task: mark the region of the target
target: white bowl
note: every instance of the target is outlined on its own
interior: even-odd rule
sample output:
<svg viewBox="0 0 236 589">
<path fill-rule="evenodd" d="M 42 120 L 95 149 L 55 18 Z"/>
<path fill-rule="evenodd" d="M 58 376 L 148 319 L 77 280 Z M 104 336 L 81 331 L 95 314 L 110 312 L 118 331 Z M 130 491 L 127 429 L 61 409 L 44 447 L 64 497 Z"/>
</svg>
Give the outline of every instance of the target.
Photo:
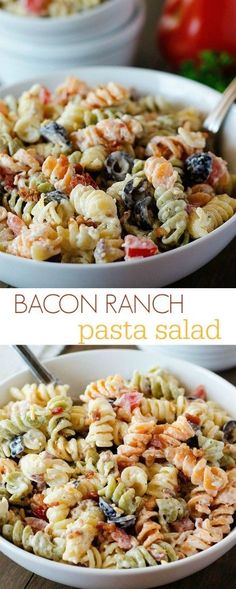
<svg viewBox="0 0 236 589">
<path fill-rule="evenodd" d="M 203 552 L 180 561 L 156 567 L 127 570 L 110 570 L 88 569 L 49 561 L 26 552 L 0 537 L 0 550 L 15 562 L 33 572 L 50 580 L 74 587 L 89 589 L 108 589 L 112 588 L 117 589 L 146 589 L 150 587 L 157 587 L 171 583 L 203 569 L 214 562 L 236 544 L 236 528 L 230 534 L 217 544 Z M 128 350 L 114 350 L 110 349 L 76 353 L 57 358 L 46 363 L 49 368 L 63 381 L 71 385 L 73 394 L 77 391 L 82 392 L 84 388 L 89 382 L 105 376 L 109 373 L 120 373 L 126 377 L 131 377 L 133 370 L 138 369 L 144 371 L 155 365 L 160 365 L 169 370 L 179 378 L 187 388 L 194 388 L 199 384 L 204 384 L 210 398 L 223 405 L 232 416 L 236 416 L 236 392 L 233 386 L 218 376 L 194 365 L 175 359 L 165 357 L 153 352 L 144 352 Z M 32 377 L 27 370 L 4 381 L 0 386 L 1 405 L 9 401 L 8 388 L 12 386 L 22 386 L 26 382 L 32 382 Z"/>
<path fill-rule="evenodd" d="M 114 65 L 132 65 L 145 19 L 145 6 L 143 0 L 132 0 L 132 12 L 129 20 L 113 30 L 112 25 L 110 31 L 84 41 L 72 36 L 72 42 L 59 38 L 54 35 L 55 43 L 51 44 L 50 37 L 42 37 L 36 41 L 25 35 L 21 37 L 9 36 L 7 31 L 0 31 L 0 47 L 1 55 L 0 78 L 4 84 L 14 83 L 32 76 L 44 77 L 50 74 L 50 78 L 60 68 L 75 68 L 79 66 Z"/>
<path fill-rule="evenodd" d="M 220 371 L 236 367 L 236 346 L 232 345 L 223 346 L 221 345 L 179 345 L 152 346 L 148 348 L 164 355 L 166 355 L 182 359 L 201 366 L 210 370 Z M 145 350 L 146 346 L 140 345 L 138 349 Z"/>
<path fill-rule="evenodd" d="M 13 37 L 18 40 L 24 36 L 31 45 L 37 37 L 37 43 L 43 40 L 54 45 L 66 37 L 67 43 L 71 43 L 74 38 L 78 40 L 89 39 L 100 36 L 119 28 L 126 23 L 130 19 L 133 12 L 136 0 L 108 0 L 94 8 L 76 14 L 63 17 L 52 17 L 46 18 L 15 15 L 5 10 L 0 10 L 0 33 L 12 39 Z"/>
<path fill-rule="evenodd" d="M 236 215 L 223 225 L 208 235 L 189 244 L 159 255 L 141 260 L 94 265 L 63 264 L 40 262 L 15 257 L 4 253 L 0 253 L 0 280 L 14 286 L 23 287 L 96 287 L 106 288 L 125 287 L 163 287 L 190 274 L 203 266 L 218 254 L 236 236 Z M 196 82 L 171 74 L 161 72 L 135 68 L 98 67 L 73 70 L 73 74 L 87 81 L 91 84 L 105 83 L 111 80 L 117 81 L 125 85 L 137 88 L 140 92 L 150 94 L 161 94 L 168 100 L 179 105 L 191 105 L 199 109 L 205 114 L 213 108 L 220 98 L 220 94 L 216 91 Z M 236 131 L 236 106 L 233 106 L 227 118 L 223 128 L 221 144 L 221 151 L 223 156 L 229 163 L 230 169 L 235 171 Z M 0 92 L 0 98 L 10 93 L 18 95 L 33 83 L 40 81 L 51 89 L 61 83 L 66 74 L 72 74 L 71 70 L 20 83 L 4 88 Z"/>
</svg>

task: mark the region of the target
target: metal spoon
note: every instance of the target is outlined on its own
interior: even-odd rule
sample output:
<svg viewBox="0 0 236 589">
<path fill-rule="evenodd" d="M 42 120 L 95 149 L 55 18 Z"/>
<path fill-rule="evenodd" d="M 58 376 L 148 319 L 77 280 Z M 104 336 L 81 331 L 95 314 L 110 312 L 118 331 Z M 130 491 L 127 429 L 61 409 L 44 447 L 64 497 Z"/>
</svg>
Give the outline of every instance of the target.
<svg viewBox="0 0 236 589">
<path fill-rule="evenodd" d="M 23 359 L 29 367 L 31 371 L 37 379 L 47 385 L 51 383 L 56 384 L 64 384 L 57 378 L 47 369 L 44 367 L 38 359 L 29 348 L 28 346 L 24 345 L 13 345 L 12 347 Z"/>
<path fill-rule="evenodd" d="M 212 112 L 208 115 L 203 124 L 203 128 L 209 133 L 208 143 L 210 139 L 210 143 L 212 146 L 217 139 L 218 133 L 223 122 L 231 106 L 236 98 L 236 76 L 230 84 L 226 89 L 218 103 Z"/>
</svg>

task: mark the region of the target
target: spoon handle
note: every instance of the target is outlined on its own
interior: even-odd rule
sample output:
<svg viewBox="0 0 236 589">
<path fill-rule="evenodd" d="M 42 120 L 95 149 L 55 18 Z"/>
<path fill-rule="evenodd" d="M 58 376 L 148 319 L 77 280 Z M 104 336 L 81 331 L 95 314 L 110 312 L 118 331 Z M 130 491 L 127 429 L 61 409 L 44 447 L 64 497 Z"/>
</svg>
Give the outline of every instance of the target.
<svg viewBox="0 0 236 589">
<path fill-rule="evenodd" d="M 203 124 L 204 128 L 214 134 L 218 132 L 225 117 L 230 107 L 236 98 L 236 76 L 230 84 L 226 89 L 223 94 L 219 102 L 214 110 L 208 115 Z"/>
<path fill-rule="evenodd" d="M 46 384 L 54 383 L 61 384 L 58 379 L 57 379 L 43 366 L 37 358 L 32 352 L 26 345 L 13 345 L 12 347 L 24 360 L 29 367 L 31 371 L 37 379 Z"/>
</svg>

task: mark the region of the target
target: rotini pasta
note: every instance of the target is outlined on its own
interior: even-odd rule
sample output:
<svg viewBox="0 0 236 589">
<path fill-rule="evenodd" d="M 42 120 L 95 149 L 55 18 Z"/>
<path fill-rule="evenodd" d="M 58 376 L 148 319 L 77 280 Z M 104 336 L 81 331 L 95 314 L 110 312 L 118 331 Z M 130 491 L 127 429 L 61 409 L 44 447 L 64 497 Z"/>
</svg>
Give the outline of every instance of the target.
<svg viewBox="0 0 236 589">
<path fill-rule="evenodd" d="M 209 234 L 234 216 L 236 208 L 233 182 L 225 161 L 207 150 L 207 137 L 202 128 L 201 115 L 190 108 L 176 110 L 159 96 L 140 96 L 117 82 L 110 82 L 91 87 L 79 79 L 69 77 L 53 93 L 40 84 L 35 84 L 16 99 L 10 95 L 0 102 L 0 251 L 35 260 L 79 264 L 105 264 L 158 255 Z M 23 5 L 17 1 L 3 0 L 0 6 L 16 8 Z M 81 9 L 98 3 L 103 0 L 79 0 Z M 60 6 L 65 5 L 72 10 L 73 0 L 60 0 Z M 58 3 L 53 0 L 47 3 L 49 9 Z"/>
<path fill-rule="evenodd" d="M 208 548 L 230 533 L 236 508 L 236 458 L 235 439 L 236 421 L 215 403 L 207 399 L 204 386 L 187 392 L 174 375 L 155 366 L 144 374 L 136 371 L 130 381 L 119 375 L 111 375 L 88 384 L 78 403 L 73 405 L 67 385 L 25 384 L 22 388 L 12 387 L 11 392 L 12 401 L 0 410 L 0 530 L 3 537 L 17 546 L 44 558 L 90 568 L 117 569 L 157 566 L 190 556 Z"/>
</svg>

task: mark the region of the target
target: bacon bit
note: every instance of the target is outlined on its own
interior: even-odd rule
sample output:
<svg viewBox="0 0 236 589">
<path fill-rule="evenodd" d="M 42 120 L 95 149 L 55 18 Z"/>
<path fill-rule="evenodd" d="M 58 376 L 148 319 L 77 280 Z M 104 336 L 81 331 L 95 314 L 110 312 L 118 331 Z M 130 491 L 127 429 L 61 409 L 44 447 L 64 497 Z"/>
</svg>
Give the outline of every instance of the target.
<svg viewBox="0 0 236 589">
<path fill-rule="evenodd" d="M 100 533 L 99 536 L 99 541 L 103 542 L 113 540 L 117 542 L 120 548 L 123 548 L 124 550 L 128 550 L 132 547 L 132 543 L 131 538 L 125 531 L 120 529 L 113 523 L 99 522 L 97 527 Z"/>
<path fill-rule="evenodd" d="M 36 517 L 37 518 L 42 519 L 47 521 L 46 512 L 48 508 L 45 504 L 44 501 L 44 495 L 42 494 L 35 494 L 32 499 L 30 506 L 32 512 Z"/>
<path fill-rule="evenodd" d="M 98 189 L 98 186 L 94 179 L 87 173 L 83 173 L 81 174 L 76 174 L 76 175 L 71 181 L 71 186 L 74 187 L 78 185 L 79 184 L 86 186 L 91 186 L 95 189 Z"/>
<path fill-rule="evenodd" d="M 117 463 L 119 470 L 120 471 L 124 470 L 126 467 L 133 466 L 138 462 L 138 458 L 134 457 L 130 458 L 130 457 L 121 456 L 117 455 Z"/>
<path fill-rule="evenodd" d="M 193 522 L 190 518 L 186 517 L 181 520 L 174 522 L 171 524 L 170 525 L 174 532 L 182 533 L 183 532 L 192 530 L 196 527 L 195 526 Z"/>
<path fill-rule="evenodd" d="M 116 529 L 111 535 L 112 539 L 116 542 L 121 549 L 128 550 L 131 548 L 132 548 L 132 543 L 131 538 L 124 530 L 118 529 L 115 525 Z"/>
<path fill-rule="evenodd" d="M 3 169 L 1 167 L 1 179 L 4 180 L 4 185 L 6 190 L 12 190 L 14 187 L 14 183 L 15 175 L 13 174 L 9 174 L 5 173 Z"/>
<path fill-rule="evenodd" d="M 93 412 L 91 418 L 92 416 L 92 420 L 95 421 L 99 421 L 101 418 L 101 414 L 99 410 L 97 410 Z"/>
<path fill-rule="evenodd" d="M 142 502 L 140 506 L 139 507 L 139 511 L 143 508 L 145 507 L 149 512 L 149 510 L 152 511 L 155 507 L 156 509 L 156 498 L 151 496 L 150 497 L 146 497 L 142 499 Z"/>
<path fill-rule="evenodd" d="M 164 228 L 160 227 L 158 228 L 156 228 L 154 232 L 157 238 L 158 236 L 158 238 L 165 237 L 167 235 L 167 231 Z"/>
<path fill-rule="evenodd" d="M 35 189 L 22 188 L 19 190 L 19 194 L 21 198 L 25 201 L 29 201 L 38 202 L 38 201 L 40 197 L 40 193 Z"/>
<path fill-rule="evenodd" d="M 83 224 L 89 227 L 92 227 L 97 228 L 98 226 L 98 224 L 91 219 L 86 219 L 81 215 L 80 215 L 76 217 L 76 221 L 78 225 L 79 226 Z"/>
<path fill-rule="evenodd" d="M 8 212 L 7 224 L 9 228 L 16 236 L 20 234 L 23 228 L 26 227 L 25 223 L 16 215 L 12 213 Z"/>
<path fill-rule="evenodd" d="M 140 405 L 141 399 L 143 398 L 143 394 L 138 392 L 129 392 L 131 393 L 126 393 L 124 394 L 118 399 L 114 402 L 114 406 L 122 407 L 124 409 L 129 412 L 131 412 Z"/>
<path fill-rule="evenodd" d="M 36 518 L 42 519 L 46 521 L 47 521 L 46 512 L 47 511 L 47 507 L 39 507 L 37 508 L 31 509 L 32 513 L 36 516 Z"/>
<path fill-rule="evenodd" d="M 191 396 L 196 398 L 206 400 L 207 398 L 207 393 L 205 387 L 203 385 L 199 385 L 191 394 Z"/>
<path fill-rule="evenodd" d="M 160 439 L 159 435 L 155 434 L 154 434 L 150 443 L 148 446 L 149 449 L 153 448 L 162 449 L 163 447 L 163 445 Z"/>
<path fill-rule="evenodd" d="M 84 499 L 89 500 L 89 499 L 93 500 L 97 502 L 99 498 L 99 497 L 98 493 L 94 491 L 91 491 L 87 493 L 84 497 Z"/>
<path fill-rule="evenodd" d="M 41 103 L 45 105 L 47 105 L 51 102 L 52 98 L 52 93 L 44 86 L 42 86 L 41 90 L 40 88 L 39 98 Z"/>
<path fill-rule="evenodd" d="M 196 192 L 190 195 L 189 194 L 188 199 L 187 212 L 191 212 L 191 210 L 189 211 L 188 209 L 191 208 L 201 207 L 205 206 L 208 202 L 212 200 L 213 196 L 213 194 L 211 194 L 203 192 Z"/>
<path fill-rule="evenodd" d="M 96 475 L 94 471 L 87 471 L 85 475 L 85 476 L 87 479 L 91 479 L 95 477 Z"/>
<path fill-rule="evenodd" d="M 191 423 L 198 425 L 202 422 L 201 421 L 199 417 L 198 416 L 187 413 L 185 413 L 185 416 L 187 420 Z"/>
<path fill-rule="evenodd" d="M 51 413 L 54 415 L 61 414 L 64 410 L 64 408 L 62 407 L 57 407 L 53 409 L 52 409 Z"/>
<path fill-rule="evenodd" d="M 0 101 L 0 113 L 4 115 L 6 117 L 8 117 L 9 113 L 9 109 L 6 104 L 2 101 Z"/>
<path fill-rule="evenodd" d="M 25 520 L 26 524 L 30 526 L 34 532 L 41 531 L 43 531 L 47 525 L 47 521 L 44 520 L 46 519 L 40 519 L 32 517 L 26 517 Z"/>
</svg>

